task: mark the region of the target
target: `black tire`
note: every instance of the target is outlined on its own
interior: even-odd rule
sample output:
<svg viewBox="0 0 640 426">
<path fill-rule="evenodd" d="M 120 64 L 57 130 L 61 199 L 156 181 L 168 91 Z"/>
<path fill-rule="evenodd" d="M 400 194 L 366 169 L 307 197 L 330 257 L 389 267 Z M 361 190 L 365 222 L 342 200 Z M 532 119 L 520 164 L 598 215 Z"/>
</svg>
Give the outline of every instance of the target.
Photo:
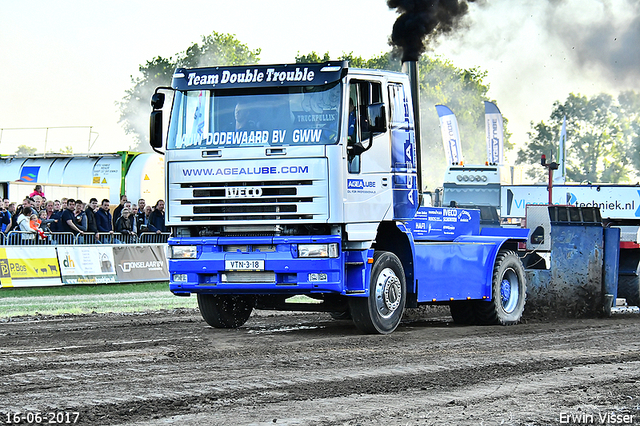
<svg viewBox="0 0 640 426">
<path fill-rule="evenodd" d="M 449 304 L 451 316 L 452 316 L 454 323 L 462 325 L 471 325 L 477 323 L 475 312 L 474 301 L 454 301 Z"/>
<path fill-rule="evenodd" d="M 227 295 L 198 294 L 197 297 L 199 309 L 204 320 L 211 326 L 217 328 L 236 328 L 241 326 L 248 320 L 255 305 L 255 298 L 252 296 Z"/>
<path fill-rule="evenodd" d="M 498 254 L 494 264 L 492 286 L 492 301 L 479 301 L 475 303 L 475 313 L 479 324 L 513 325 L 519 322 L 523 313 L 526 300 L 526 276 L 524 268 L 520 259 L 515 252 L 508 250 L 501 250 Z"/>
<path fill-rule="evenodd" d="M 397 328 L 401 320 L 406 300 L 406 280 L 403 267 L 397 256 L 391 252 L 378 251 L 374 252 L 374 260 L 370 280 L 368 297 L 352 297 L 349 301 L 351 315 L 355 325 L 360 331 L 370 334 L 389 334 Z"/>
<path fill-rule="evenodd" d="M 628 275 L 619 275 L 618 280 L 618 287 L 617 298 L 626 298 L 627 305 L 632 306 L 640 306 L 640 277 L 636 276 Z"/>
</svg>

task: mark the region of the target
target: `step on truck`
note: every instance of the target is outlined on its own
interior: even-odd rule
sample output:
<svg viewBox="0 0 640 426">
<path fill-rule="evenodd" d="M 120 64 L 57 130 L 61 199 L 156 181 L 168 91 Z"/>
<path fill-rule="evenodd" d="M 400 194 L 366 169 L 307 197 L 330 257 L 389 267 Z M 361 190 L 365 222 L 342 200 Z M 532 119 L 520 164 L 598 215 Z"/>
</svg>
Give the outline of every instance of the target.
<svg viewBox="0 0 640 426">
<path fill-rule="evenodd" d="M 449 304 L 454 321 L 461 323 L 513 325 L 520 320 L 526 299 L 526 277 L 519 249 L 527 236 L 527 229 L 480 229 L 479 210 L 422 206 L 421 161 L 416 125 L 417 96 L 412 94 L 417 82 L 416 63 L 404 64 L 409 73 L 349 68 L 347 61 L 315 64 L 262 65 L 177 69 L 170 87 L 159 87 L 152 98 L 150 142 L 155 151 L 164 152 L 166 176 L 166 222 L 174 230 L 168 246 L 170 289 L 177 296 L 196 294 L 203 319 L 212 327 L 231 328 L 245 324 L 253 309 L 326 311 L 335 319 L 350 319 L 364 333 L 392 333 L 400 323 L 404 309 L 427 304 Z M 166 92 L 171 92 L 170 118 L 166 135 L 162 125 Z"/>
</svg>

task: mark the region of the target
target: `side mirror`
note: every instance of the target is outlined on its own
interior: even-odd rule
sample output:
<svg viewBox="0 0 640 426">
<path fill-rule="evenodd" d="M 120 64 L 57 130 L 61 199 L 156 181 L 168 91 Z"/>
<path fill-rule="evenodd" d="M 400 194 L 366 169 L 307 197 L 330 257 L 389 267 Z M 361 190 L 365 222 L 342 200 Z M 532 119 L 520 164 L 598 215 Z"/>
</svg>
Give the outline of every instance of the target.
<svg viewBox="0 0 640 426">
<path fill-rule="evenodd" d="M 375 103 L 368 106 L 368 114 L 369 130 L 372 134 L 375 133 L 382 133 L 386 132 L 387 128 L 386 114 L 385 107 L 383 103 Z"/>
<path fill-rule="evenodd" d="M 151 101 L 151 105 L 154 110 L 157 110 L 162 109 L 163 105 L 164 105 L 165 95 L 164 93 L 154 93 L 152 96 Z"/>
<path fill-rule="evenodd" d="M 162 110 L 155 110 L 151 112 L 150 121 L 150 143 L 151 147 L 155 149 L 162 148 L 163 144 L 162 125 L 163 119 L 162 114 Z"/>
</svg>

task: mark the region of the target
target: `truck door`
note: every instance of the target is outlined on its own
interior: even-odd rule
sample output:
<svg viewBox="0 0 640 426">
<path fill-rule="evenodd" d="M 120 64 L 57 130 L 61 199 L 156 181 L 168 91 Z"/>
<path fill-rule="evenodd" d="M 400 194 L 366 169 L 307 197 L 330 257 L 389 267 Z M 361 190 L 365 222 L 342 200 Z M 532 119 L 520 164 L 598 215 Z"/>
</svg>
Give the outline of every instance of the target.
<svg viewBox="0 0 640 426">
<path fill-rule="evenodd" d="M 388 122 L 388 102 L 384 96 L 382 83 L 378 81 L 351 80 L 349 84 L 349 112 L 347 132 L 347 172 L 346 193 L 344 205 L 346 222 L 355 223 L 370 222 L 377 230 L 377 223 L 392 213 L 391 205 L 392 201 L 390 173 L 391 154 L 388 130 L 383 133 L 375 133 L 371 143 L 367 112 L 369 105 L 384 103 Z M 360 145 L 359 149 L 351 148 Z"/>
<path fill-rule="evenodd" d="M 412 105 L 404 85 L 399 83 L 388 83 L 390 114 L 389 123 L 391 143 L 391 161 L 394 216 L 394 220 L 408 220 L 413 218 L 418 207 L 417 172 L 415 133 Z"/>
</svg>

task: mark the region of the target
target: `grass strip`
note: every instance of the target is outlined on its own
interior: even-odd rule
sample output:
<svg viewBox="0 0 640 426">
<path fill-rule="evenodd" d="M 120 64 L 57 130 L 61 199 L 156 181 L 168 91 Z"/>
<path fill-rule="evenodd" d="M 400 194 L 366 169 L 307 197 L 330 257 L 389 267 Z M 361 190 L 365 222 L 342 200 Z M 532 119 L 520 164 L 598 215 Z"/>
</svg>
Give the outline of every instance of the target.
<svg viewBox="0 0 640 426">
<path fill-rule="evenodd" d="M 106 294 L 128 293 L 139 292 L 162 291 L 170 292 L 168 282 L 144 282 L 142 283 L 116 284 L 77 285 L 50 286 L 46 287 L 31 287 L 27 288 L 23 287 L 6 287 L 0 289 L 0 301 L 4 298 L 19 297 L 48 296 L 79 295 Z"/>
<path fill-rule="evenodd" d="M 0 290 L 0 318 L 6 318 L 19 316 L 77 314 L 119 312 L 135 312 L 164 309 L 197 308 L 197 297 L 178 297 L 169 292 L 167 282 L 154 283 L 93 285 L 27 288 L 4 288 Z"/>
<path fill-rule="evenodd" d="M 115 313 L 151 311 L 164 309 L 197 308 L 197 299 L 194 295 L 190 297 L 176 297 L 169 290 L 168 282 L 149 282 L 130 284 L 68 285 L 64 286 L 23 288 L 0 288 L 0 319 L 15 317 L 44 315 L 49 316 L 68 314 L 77 315 L 95 313 Z M 318 300 L 311 299 L 305 296 L 294 296 L 287 301 L 291 303 L 322 303 Z"/>
</svg>

